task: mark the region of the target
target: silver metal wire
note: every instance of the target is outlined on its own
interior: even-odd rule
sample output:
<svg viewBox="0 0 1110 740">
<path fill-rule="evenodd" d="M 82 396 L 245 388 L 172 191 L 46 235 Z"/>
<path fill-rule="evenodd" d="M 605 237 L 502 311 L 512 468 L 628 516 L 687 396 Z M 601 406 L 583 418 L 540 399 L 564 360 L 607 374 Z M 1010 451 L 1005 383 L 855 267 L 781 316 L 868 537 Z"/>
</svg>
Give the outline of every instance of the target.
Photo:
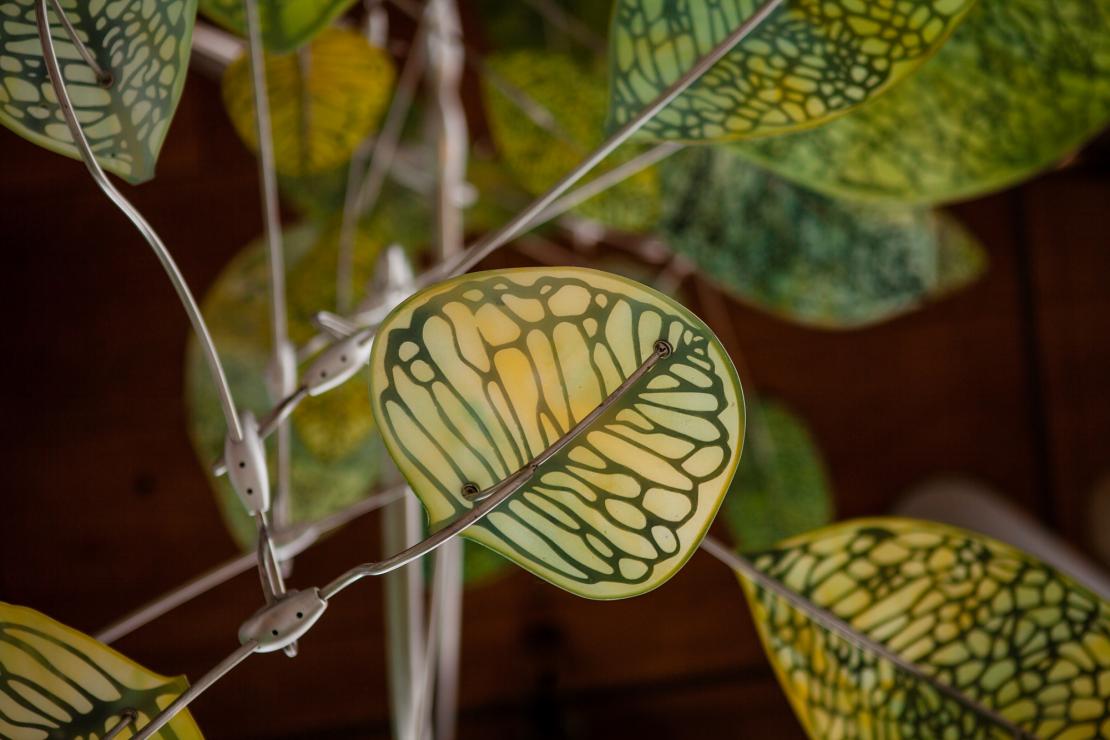
<svg viewBox="0 0 1110 740">
<path fill-rule="evenodd" d="M 63 27 L 82 59 L 94 72 L 99 84 L 106 87 L 114 83 L 112 72 L 101 67 L 93 54 L 80 37 L 65 13 L 59 0 L 51 0 L 51 4 Z"/>
<path fill-rule="evenodd" d="M 513 494 L 529 482 L 540 466 L 580 435 L 662 359 L 671 355 L 671 346 L 661 339 L 653 351 L 637 369 L 594 409 L 551 445 L 540 453 L 521 469 L 473 497 L 479 504 L 421 542 L 379 562 L 359 565 L 342 574 L 321 590 L 321 597 L 326 600 L 364 577 L 382 575 L 423 557 L 483 518 Z"/>
<path fill-rule="evenodd" d="M 229 432 L 236 441 L 242 440 L 243 435 L 233 397 L 214 343 L 205 321 L 183 276 L 168 250 L 154 229 L 111 182 L 97 161 L 80 124 L 68 93 L 59 64 L 47 16 L 47 0 L 35 0 L 37 28 L 49 77 L 60 107 L 76 148 L 95 182 L 105 194 L 132 223 L 148 243 L 164 269 L 178 296 L 201 346 L 220 399 L 222 409 Z"/>
<path fill-rule="evenodd" d="M 182 710 L 225 675 L 240 664 L 258 649 L 258 641 L 250 640 L 241 646 L 194 683 L 184 692 L 146 725 L 139 728 L 135 736 L 136 740 L 147 740 L 167 724 Z"/>
<path fill-rule="evenodd" d="M 137 712 L 133 709 L 128 708 L 119 713 L 120 720 L 103 736 L 102 740 L 111 740 L 119 736 L 124 730 L 133 725 L 137 718 Z"/>
</svg>

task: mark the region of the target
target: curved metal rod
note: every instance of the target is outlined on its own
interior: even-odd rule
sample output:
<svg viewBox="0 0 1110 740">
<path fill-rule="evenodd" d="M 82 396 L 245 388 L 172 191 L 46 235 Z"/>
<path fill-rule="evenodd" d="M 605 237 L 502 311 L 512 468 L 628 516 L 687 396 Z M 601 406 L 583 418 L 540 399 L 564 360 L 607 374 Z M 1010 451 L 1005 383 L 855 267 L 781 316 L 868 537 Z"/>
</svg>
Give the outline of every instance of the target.
<svg viewBox="0 0 1110 740">
<path fill-rule="evenodd" d="M 63 27 L 82 59 L 94 72 L 99 83 L 103 86 L 110 86 L 114 81 L 112 73 L 100 66 L 91 51 L 79 36 L 75 28 L 65 14 L 59 0 L 51 0 L 51 4 Z"/>
<path fill-rule="evenodd" d="M 573 170 L 499 229 L 486 235 L 471 246 L 456 260 L 445 262 L 421 275 L 417 282 L 418 290 L 449 277 L 465 273 L 488 255 L 514 238 L 531 226 L 532 222 L 571 187 L 631 137 L 717 63 L 786 0 L 766 0 L 755 12 L 650 103 L 624 124 Z"/>
<path fill-rule="evenodd" d="M 813 603 L 789 588 L 779 580 L 761 571 L 748 559 L 708 535 L 700 544 L 700 548 L 763 589 L 769 591 L 818 624 L 858 648 L 878 656 L 911 675 L 919 678 L 945 696 L 971 711 L 985 717 L 1017 738 L 1035 740 L 1033 736 L 990 708 L 964 695 L 951 686 L 922 671 L 920 667 L 907 660 L 884 645 L 857 631 L 833 613 Z"/>
<path fill-rule="evenodd" d="M 539 467 L 581 434 L 662 359 L 671 355 L 671 345 L 659 339 L 652 354 L 596 407 L 561 437 L 540 453 L 521 469 L 490 487 L 473 495 L 470 499 L 482 502 L 422 541 L 383 561 L 356 566 L 334 580 L 321 590 L 321 597 L 326 600 L 362 578 L 382 575 L 423 557 L 483 518 L 499 505 L 529 482 Z"/>
<path fill-rule="evenodd" d="M 168 723 L 182 710 L 225 675 L 237 666 L 256 651 L 258 647 L 257 641 L 251 640 L 242 645 L 193 684 L 173 702 L 152 719 L 150 723 L 140 728 L 135 736 L 136 740 L 147 740 Z"/>
<path fill-rule="evenodd" d="M 185 280 L 168 250 L 152 227 L 111 182 L 97 161 L 79 122 L 69 97 L 59 64 L 47 17 L 47 0 L 35 0 L 37 28 L 50 80 L 75 146 L 95 182 L 107 196 L 131 221 L 148 243 L 162 265 L 176 292 L 202 347 L 213 381 L 216 385 L 228 430 L 236 441 L 242 440 L 243 435 L 231 391 L 213 341 L 206 324 Z"/>
</svg>

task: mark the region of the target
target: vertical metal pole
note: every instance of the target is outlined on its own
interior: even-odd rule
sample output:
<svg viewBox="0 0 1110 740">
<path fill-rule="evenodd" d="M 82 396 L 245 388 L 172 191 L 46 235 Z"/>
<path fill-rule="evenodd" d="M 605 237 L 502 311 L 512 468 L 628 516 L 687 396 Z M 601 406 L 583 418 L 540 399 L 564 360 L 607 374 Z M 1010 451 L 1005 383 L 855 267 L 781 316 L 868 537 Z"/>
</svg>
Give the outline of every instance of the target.
<svg viewBox="0 0 1110 740">
<path fill-rule="evenodd" d="M 466 55 L 456 0 L 429 0 L 429 20 L 435 30 L 428 35 L 431 121 L 436 154 L 435 209 L 435 235 L 441 260 L 455 258 L 464 248 L 464 222 L 460 199 L 466 176 L 469 140 L 467 123 L 461 97 L 461 87 Z M 434 727 L 436 740 L 453 740 L 456 728 L 457 696 L 463 605 L 463 540 L 455 537 L 437 552 L 434 603 L 434 638 L 429 641 L 436 646 L 434 691 L 435 723 L 424 721 L 423 727 Z M 417 717 L 427 717 L 433 704 L 431 691 L 425 690 L 418 695 L 423 704 Z M 432 686 L 430 679 L 422 685 Z"/>
</svg>

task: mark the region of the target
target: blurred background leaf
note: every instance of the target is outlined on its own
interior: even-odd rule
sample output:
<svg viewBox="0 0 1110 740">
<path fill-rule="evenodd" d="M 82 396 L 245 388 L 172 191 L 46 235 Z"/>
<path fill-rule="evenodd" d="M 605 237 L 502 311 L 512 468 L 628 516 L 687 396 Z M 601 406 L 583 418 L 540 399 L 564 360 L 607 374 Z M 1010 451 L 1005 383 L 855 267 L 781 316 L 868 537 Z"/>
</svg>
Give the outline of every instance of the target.
<svg viewBox="0 0 1110 740">
<path fill-rule="evenodd" d="M 293 51 L 322 31 L 333 21 L 354 4 L 356 0 L 257 0 L 263 43 L 267 50 L 277 53 L 287 53 Z M 207 17 L 226 29 L 244 37 L 247 33 L 243 0 L 199 0 L 199 10 Z"/>
<path fill-rule="evenodd" d="M 922 70 L 883 98 L 839 120 L 812 131 L 739 145 L 740 152 L 781 174 L 814 190 L 845 197 L 900 202 L 937 203 L 979 196 L 1024 180 L 1070 156 L 1110 122 L 1110 3 L 1105 0 L 982 0 L 946 46 Z"/>
</svg>

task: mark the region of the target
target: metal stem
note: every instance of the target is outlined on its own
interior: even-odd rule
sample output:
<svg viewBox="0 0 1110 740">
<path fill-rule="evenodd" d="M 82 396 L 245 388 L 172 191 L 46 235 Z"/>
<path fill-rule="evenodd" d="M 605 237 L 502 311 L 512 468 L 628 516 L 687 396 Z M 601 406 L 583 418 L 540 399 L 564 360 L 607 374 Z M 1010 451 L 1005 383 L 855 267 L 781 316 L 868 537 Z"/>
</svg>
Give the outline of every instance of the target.
<svg viewBox="0 0 1110 740">
<path fill-rule="evenodd" d="M 663 358 L 669 356 L 672 350 L 669 344 L 660 339 L 653 351 L 636 370 L 594 409 L 557 440 L 514 474 L 473 496 L 472 500 L 480 503 L 416 545 L 380 562 L 359 565 L 342 574 L 321 590 L 321 596 L 326 600 L 364 577 L 382 575 L 423 557 L 483 518 L 531 479 L 539 467 L 581 434 Z"/>
<path fill-rule="evenodd" d="M 134 724 L 137 719 L 137 714 L 136 710 L 128 708 L 119 713 L 120 719 L 103 737 L 102 740 L 111 740 L 119 736 L 121 732 Z"/>
<path fill-rule="evenodd" d="M 341 218 L 337 270 L 337 307 L 340 312 L 347 311 L 352 302 L 352 281 L 355 234 L 359 220 L 373 210 L 395 157 L 405 122 L 424 71 L 426 62 L 425 36 L 427 31 L 422 12 L 414 39 L 399 78 L 382 127 L 371 144 L 369 139 L 361 145 L 352 162 L 348 175 L 348 184 Z M 361 164 L 366 161 L 369 156 L 370 167 L 358 186 L 354 187 Z"/>
<path fill-rule="evenodd" d="M 95 182 L 105 194 L 133 224 L 148 243 L 164 269 L 179 298 L 202 348 L 220 398 L 223 413 L 229 432 L 236 441 L 241 440 L 243 435 L 233 397 L 211 335 L 185 280 L 168 250 L 152 227 L 112 183 L 98 163 L 79 122 L 66 88 L 50 32 L 47 16 L 46 0 L 35 0 L 37 28 L 50 80 L 75 146 Z"/>
<path fill-rule="evenodd" d="M 700 544 L 700 548 L 756 585 L 782 599 L 811 620 L 863 651 L 873 654 L 893 664 L 909 674 L 920 678 L 944 695 L 973 712 L 986 717 L 998 726 L 1004 728 L 1017 738 L 1028 738 L 1032 740 L 1033 736 L 1016 726 L 993 710 L 969 698 L 950 686 L 923 672 L 920 668 L 880 643 L 857 631 L 833 613 L 815 604 L 789 588 L 779 580 L 761 571 L 749 560 L 708 535 Z"/>
<path fill-rule="evenodd" d="M 113 83 L 113 74 L 109 71 L 100 66 L 94 55 L 79 36 L 76 29 L 66 15 L 59 0 L 51 0 L 51 4 L 65 31 L 81 57 L 84 61 L 94 72 L 98 81 L 102 86 L 107 87 Z"/>
<path fill-rule="evenodd" d="M 418 280 L 418 288 L 426 287 L 443 279 L 466 272 L 491 253 L 530 227 L 531 223 L 571 187 L 631 137 L 717 63 L 766 19 L 785 0 L 766 0 L 753 14 L 643 109 L 616 131 L 578 166 L 499 229 L 478 240 L 457 260 L 425 272 Z"/>
<path fill-rule="evenodd" d="M 286 287 L 286 273 L 270 109 L 265 64 L 265 58 L 257 0 L 244 0 L 257 136 L 260 187 L 264 213 L 269 272 L 272 357 L 271 366 L 276 374 L 276 397 L 283 398 L 293 392 L 295 383 L 295 363 L 290 356 L 292 350 L 289 344 Z M 291 495 L 291 429 L 283 418 L 277 425 L 276 491 L 272 506 L 275 526 L 281 529 L 288 524 Z"/>
<path fill-rule="evenodd" d="M 147 740 L 168 723 L 182 710 L 225 675 L 254 653 L 258 646 L 256 641 L 252 640 L 242 645 L 193 684 L 173 702 L 151 720 L 149 724 L 140 728 L 135 736 L 136 740 Z"/>
</svg>

